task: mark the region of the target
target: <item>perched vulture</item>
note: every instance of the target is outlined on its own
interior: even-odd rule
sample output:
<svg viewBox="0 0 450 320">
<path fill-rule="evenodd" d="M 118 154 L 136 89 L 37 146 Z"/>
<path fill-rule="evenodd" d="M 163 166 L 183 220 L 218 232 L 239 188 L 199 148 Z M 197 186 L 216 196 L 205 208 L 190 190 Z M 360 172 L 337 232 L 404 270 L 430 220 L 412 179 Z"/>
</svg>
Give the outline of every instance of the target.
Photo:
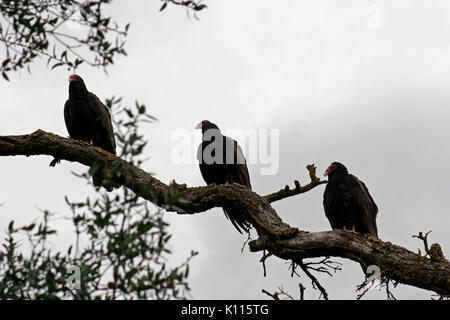
<svg viewBox="0 0 450 320">
<path fill-rule="evenodd" d="M 347 168 L 342 164 L 338 162 L 333 162 L 325 172 L 324 176 L 328 176 L 328 183 L 325 189 L 323 203 L 326 215 L 333 229 L 341 229 L 352 230 L 364 234 L 369 234 L 378 237 L 377 232 L 376 217 L 378 212 L 378 208 L 364 183 L 355 176 L 348 173 Z"/>
<path fill-rule="evenodd" d="M 81 140 L 90 143 L 111 153 L 116 154 L 116 147 L 113 128 L 111 121 L 111 117 L 108 109 L 100 100 L 96 95 L 88 91 L 82 78 L 76 74 L 72 74 L 69 78 L 69 98 L 66 102 L 64 108 L 64 116 L 67 130 L 72 139 Z M 103 177 L 101 170 L 98 170 L 93 176 L 93 180 L 94 186 L 98 187 L 102 185 Z"/>
<path fill-rule="evenodd" d="M 240 147 L 235 140 L 221 134 L 220 129 L 213 123 L 205 120 L 196 125 L 195 129 L 202 129 L 202 142 L 199 146 L 197 156 L 201 173 L 203 178 L 207 184 L 227 184 L 238 183 L 251 189 L 250 179 L 245 157 Z M 232 223 L 237 230 L 242 233 L 241 229 L 248 233 L 250 225 L 241 214 L 239 210 L 227 208 L 224 212 L 226 216 Z"/>
</svg>

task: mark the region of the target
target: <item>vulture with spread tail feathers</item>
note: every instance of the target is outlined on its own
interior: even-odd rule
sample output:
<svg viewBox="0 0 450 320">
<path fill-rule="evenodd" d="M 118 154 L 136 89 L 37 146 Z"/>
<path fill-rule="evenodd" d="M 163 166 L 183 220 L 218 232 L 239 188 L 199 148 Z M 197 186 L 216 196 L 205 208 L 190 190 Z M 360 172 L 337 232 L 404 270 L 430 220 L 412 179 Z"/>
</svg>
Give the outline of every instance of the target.
<svg viewBox="0 0 450 320">
<path fill-rule="evenodd" d="M 240 147 L 235 140 L 221 134 L 220 129 L 214 124 L 205 119 L 194 128 L 202 130 L 202 142 L 199 146 L 197 156 L 201 173 L 203 178 L 207 184 L 228 184 L 237 183 L 243 185 L 251 190 L 251 186 L 250 179 L 245 157 Z M 232 223 L 237 230 L 242 233 L 241 229 L 248 233 L 250 225 L 242 215 L 239 210 L 227 208 L 223 208 L 224 212 L 226 216 Z"/>
<path fill-rule="evenodd" d="M 88 91 L 82 78 L 75 74 L 69 76 L 69 98 L 66 102 L 64 108 L 64 116 L 67 130 L 72 139 L 81 140 L 103 149 L 111 153 L 116 154 L 116 147 L 113 128 L 111 121 L 111 117 L 108 109 L 100 100 L 96 95 Z M 103 181 L 103 175 L 100 167 L 93 175 L 93 184 L 97 187 L 101 186 Z"/>
<path fill-rule="evenodd" d="M 325 176 L 328 176 L 328 183 L 325 189 L 323 201 L 324 209 L 327 217 L 333 229 L 341 229 L 352 230 L 364 234 L 370 234 L 378 238 L 376 220 L 378 209 L 365 184 L 355 176 L 348 173 L 347 168 L 342 164 L 338 162 L 333 162 L 325 172 Z"/>
</svg>

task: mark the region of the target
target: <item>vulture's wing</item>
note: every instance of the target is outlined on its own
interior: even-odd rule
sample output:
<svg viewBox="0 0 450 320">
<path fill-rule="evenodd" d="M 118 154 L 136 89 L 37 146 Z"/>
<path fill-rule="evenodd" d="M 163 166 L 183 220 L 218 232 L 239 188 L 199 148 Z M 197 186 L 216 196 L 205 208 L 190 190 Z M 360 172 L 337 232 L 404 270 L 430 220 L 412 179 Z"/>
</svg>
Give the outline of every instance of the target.
<svg viewBox="0 0 450 320">
<path fill-rule="evenodd" d="M 95 94 L 89 92 L 88 98 L 90 111 L 95 120 L 96 125 L 93 140 L 93 144 L 104 149 L 105 150 L 115 154 L 116 152 L 116 146 L 113 127 L 110 113 L 108 109 Z"/>
<path fill-rule="evenodd" d="M 232 158 L 232 162 L 228 166 L 232 176 L 233 180 L 232 182 L 235 182 L 243 185 L 250 189 L 251 187 L 250 179 L 245 157 L 241 148 L 236 141 L 228 137 L 225 137 L 226 151 L 227 163 Z"/>
<path fill-rule="evenodd" d="M 361 213 L 359 219 L 361 223 L 362 232 L 371 234 L 377 236 L 376 216 L 378 212 L 378 208 L 371 195 L 370 194 L 366 185 L 355 176 L 350 174 L 349 176 L 352 182 L 349 192 L 352 199 L 353 205 L 356 211 Z"/>
<path fill-rule="evenodd" d="M 242 150 L 235 140 L 225 136 L 225 142 L 226 152 L 225 150 L 226 158 L 226 170 L 231 177 L 231 182 L 240 184 L 245 186 L 250 189 L 251 189 L 250 179 L 246 163 L 246 160 L 242 151 Z M 250 225 L 240 211 L 237 209 L 224 208 L 225 215 L 232 223 L 237 230 L 241 233 L 243 229 L 247 233 L 250 229 Z"/>
<path fill-rule="evenodd" d="M 205 142 L 202 142 L 199 146 L 197 152 L 197 158 L 199 162 L 199 166 L 201 174 L 203 178 L 208 185 L 213 183 L 217 183 L 217 165 L 208 164 L 204 162 L 203 155 L 204 146 Z"/>
<path fill-rule="evenodd" d="M 241 183 L 250 189 L 252 188 L 251 185 L 248 169 L 244 155 L 241 148 L 237 143 L 235 140 L 236 150 L 236 156 L 237 160 L 236 169 L 237 174 Z"/>
<path fill-rule="evenodd" d="M 77 131 L 75 125 L 76 125 L 74 120 L 73 118 L 71 104 L 70 100 L 68 100 L 65 102 L 64 109 L 64 117 L 67 130 L 68 130 L 69 136 L 73 138 L 74 139 L 78 139 L 76 138 L 77 134 Z"/>
<path fill-rule="evenodd" d="M 331 193 L 333 192 L 329 184 L 327 184 L 325 188 L 325 189 L 323 197 L 323 205 L 325 213 L 326 216 L 329 221 L 332 228 L 332 229 L 336 229 L 337 228 L 335 224 L 334 223 L 334 214 L 335 208 L 332 207 L 329 200 L 330 194 Z"/>
</svg>

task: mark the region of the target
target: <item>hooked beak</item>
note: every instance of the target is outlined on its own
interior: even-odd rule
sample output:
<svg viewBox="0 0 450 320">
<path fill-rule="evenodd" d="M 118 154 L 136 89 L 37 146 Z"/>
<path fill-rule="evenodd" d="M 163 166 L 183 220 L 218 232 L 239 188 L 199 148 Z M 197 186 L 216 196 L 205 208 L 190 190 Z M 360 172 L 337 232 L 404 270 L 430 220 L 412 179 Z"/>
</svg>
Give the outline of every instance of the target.
<svg viewBox="0 0 450 320">
<path fill-rule="evenodd" d="M 202 127 L 202 122 L 198 123 L 195 127 L 195 129 L 201 129 Z"/>
<path fill-rule="evenodd" d="M 324 176 L 328 176 L 335 168 L 335 167 L 333 164 L 329 166 L 324 173 Z"/>
</svg>

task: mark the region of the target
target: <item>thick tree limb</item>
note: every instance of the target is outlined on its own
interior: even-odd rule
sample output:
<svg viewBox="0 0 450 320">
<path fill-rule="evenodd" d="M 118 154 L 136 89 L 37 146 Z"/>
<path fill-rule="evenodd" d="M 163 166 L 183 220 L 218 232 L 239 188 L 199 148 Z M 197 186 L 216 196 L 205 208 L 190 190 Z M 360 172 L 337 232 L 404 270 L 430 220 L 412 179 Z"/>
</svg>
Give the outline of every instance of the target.
<svg viewBox="0 0 450 320">
<path fill-rule="evenodd" d="M 31 134 L 16 136 L 0 136 L 0 156 L 33 155 L 49 155 L 56 158 L 80 163 L 87 166 L 97 164 L 109 168 L 115 182 L 128 188 L 140 196 L 167 210 L 183 214 L 194 214 L 216 207 L 230 207 L 237 208 L 246 216 L 261 237 L 249 243 L 250 250 L 254 252 L 263 250 L 282 259 L 291 260 L 297 263 L 306 258 L 333 256 L 350 259 L 364 266 L 373 265 L 379 266 L 383 275 L 398 282 L 437 292 L 442 295 L 450 295 L 450 264 L 443 256 L 436 259 L 420 256 L 404 248 L 375 238 L 346 231 L 334 231 L 311 233 L 299 230 L 284 223 L 269 203 L 310 190 L 324 182 L 315 177 L 315 167 L 308 166 L 312 183 L 303 187 L 298 186 L 293 190 L 283 190 L 263 197 L 237 184 L 188 188 L 174 182 L 169 185 L 163 183 L 146 172 L 123 160 L 101 149 L 83 142 L 62 137 L 39 130 Z M 177 201 L 172 200 L 176 194 Z"/>
<path fill-rule="evenodd" d="M 434 291 L 443 295 L 450 295 L 450 263 L 445 258 L 437 261 L 421 256 L 404 248 L 373 237 L 342 230 L 308 233 L 299 233 L 294 238 L 265 241 L 262 237 L 249 243 L 250 250 L 254 252 L 264 250 L 264 249 L 283 259 L 301 262 L 301 259 L 326 256 L 335 256 L 349 259 L 359 263 L 366 268 L 370 265 L 376 265 L 380 267 L 382 275 L 398 282 Z"/>
</svg>

